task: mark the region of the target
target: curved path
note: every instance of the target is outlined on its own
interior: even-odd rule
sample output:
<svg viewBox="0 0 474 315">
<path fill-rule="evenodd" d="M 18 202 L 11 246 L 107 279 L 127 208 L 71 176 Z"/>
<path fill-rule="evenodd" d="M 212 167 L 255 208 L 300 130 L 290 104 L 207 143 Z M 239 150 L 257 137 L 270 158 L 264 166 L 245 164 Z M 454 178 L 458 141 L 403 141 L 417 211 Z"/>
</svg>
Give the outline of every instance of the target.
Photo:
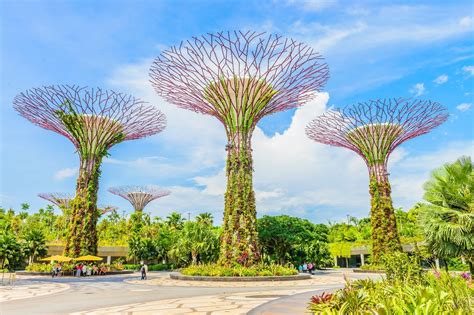
<svg viewBox="0 0 474 315">
<path fill-rule="evenodd" d="M 52 291 L 49 295 L 26 297 L 18 300 L 3 301 L 0 306 L 1 315 L 20 314 L 148 314 L 246 314 L 252 309 L 261 306 L 264 310 L 272 305 L 272 300 L 276 303 L 281 298 L 288 298 L 292 295 L 315 290 L 327 290 L 335 286 L 341 286 L 344 279 L 342 270 L 319 273 L 311 279 L 313 283 L 277 285 L 270 283 L 265 286 L 224 287 L 215 282 L 204 286 L 196 286 L 194 282 L 177 284 L 168 278 L 168 272 L 150 273 L 149 280 L 140 282 L 138 274 L 128 275 L 81 278 L 71 278 L 21 277 L 14 286 L 16 292 L 26 292 L 32 285 L 40 288 L 46 285 L 60 287 L 65 290 Z M 361 276 L 345 271 L 352 278 Z M 0 288 L 0 296 L 9 289 Z M 258 308 L 251 314 L 258 314 Z"/>
</svg>

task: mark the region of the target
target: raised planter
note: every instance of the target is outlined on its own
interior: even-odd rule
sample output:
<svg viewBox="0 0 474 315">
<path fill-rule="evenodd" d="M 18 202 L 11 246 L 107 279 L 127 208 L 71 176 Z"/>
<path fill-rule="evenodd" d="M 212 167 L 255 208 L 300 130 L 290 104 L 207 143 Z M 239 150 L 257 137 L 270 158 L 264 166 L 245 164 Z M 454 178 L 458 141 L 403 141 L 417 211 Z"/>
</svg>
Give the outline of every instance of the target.
<svg viewBox="0 0 474 315">
<path fill-rule="evenodd" d="M 358 273 L 385 273 L 385 271 L 381 270 L 369 270 L 357 268 L 355 268 L 354 267 L 353 272 Z"/>
<path fill-rule="evenodd" d="M 18 275 L 37 276 L 51 276 L 51 272 L 44 272 L 24 271 L 17 271 L 14 273 Z M 122 271 L 110 271 L 105 274 L 105 276 L 110 275 L 133 274 L 135 272 L 131 270 L 124 270 Z M 74 274 L 70 271 L 66 272 L 63 272 L 62 276 L 74 276 Z M 93 277 L 102 276 L 104 275 L 93 275 Z"/>
<path fill-rule="evenodd" d="M 193 276 L 183 275 L 180 273 L 171 273 L 169 278 L 176 280 L 201 281 L 229 282 L 242 282 L 265 281 L 285 281 L 306 280 L 311 278 L 311 274 L 301 274 L 289 276 L 255 276 L 249 277 L 241 276 L 243 277 L 233 276 Z"/>
</svg>

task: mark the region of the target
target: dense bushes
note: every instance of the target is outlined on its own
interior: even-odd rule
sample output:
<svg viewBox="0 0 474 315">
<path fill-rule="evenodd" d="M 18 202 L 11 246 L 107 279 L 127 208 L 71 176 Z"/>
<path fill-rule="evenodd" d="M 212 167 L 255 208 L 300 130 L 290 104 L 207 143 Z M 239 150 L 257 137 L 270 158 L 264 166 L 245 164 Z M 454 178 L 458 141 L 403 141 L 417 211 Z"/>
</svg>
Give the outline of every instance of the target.
<svg viewBox="0 0 474 315">
<path fill-rule="evenodd" d="M 174 269 L 174 265 L 172 264 L 151 264 L 146 266 L 148 266 L 148 271 L 159 271 L 172 270 Z M 123 266 L 125 270 L 133 270 L 137 271 L 141 268 L 141 264 L 124 264 Z"/>
<path fill-rule="evenodd" d="M 337 291 L 333 294 L 325 294 L 313 297 L 309 304 L 309 310 L 316 314 L 439 314 L 471 314 L 474 310 L 474 286 L 468 275 L 451 275 L 446 272 L 428 272 L 422 273 L 416 258 L 410 258 L 401 253 L 383 256 L 384 267 L 387 277 L 383 281 L 365 280 L 358 280 L 351 283 L 347 282 L 345 288 Z"/>
<path fill-rule="evenodd" d="M 260 264 L 249 267 L 245 267 L 238 265 L 231 267 L 226 267 L 214 264 L 206 264 L 204 265 L 194 265 L 181 269 L 181 273 L 185 275 L 196 276 L 220 276 L 224 277 L 229 276 L 247 277 L 254 276 L 286 276 L 295 275 L 298 273 L 296 269 L 292 267 L 287 267 L 274 264 Z"/>
</svg>

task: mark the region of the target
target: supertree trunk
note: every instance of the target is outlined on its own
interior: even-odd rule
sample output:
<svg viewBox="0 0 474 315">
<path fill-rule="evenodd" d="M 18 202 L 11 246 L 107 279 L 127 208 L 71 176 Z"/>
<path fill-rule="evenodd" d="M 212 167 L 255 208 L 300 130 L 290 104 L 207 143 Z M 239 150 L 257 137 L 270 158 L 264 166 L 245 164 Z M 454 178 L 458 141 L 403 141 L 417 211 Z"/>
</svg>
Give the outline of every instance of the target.
<svg viewBox="0 0 474 315">
<path fill-rule="evenodd" d="M 81 162 L 76 187 L 76 195 L 71 204 L 71 219 L 69 225 L 65 251 L 67 254 L 76 255 L 85 255 L 89 254 L 93 255 L 97 255 L 97 233 L 96 226 L 99 216 L 99 212 L 97 208 L 97 202 L 98 186 L 100 174 L 101 157 L 91 157 Z"/>
<path fill-rule="evenodd" d="M 249 140 L 243 139 L 236 144 L 230 139 L 227 149 L 227 163 L 226 167 L 227 185 L 225 196 L 223 234 L 221 240 L 221 245 L 220 262 L 225 265 L 231 265 L 237 263 L 246 266 L 252 265 L 259 260 L 260 255 L 257 244 L 256 213 L 255 194 L 253 188 L 253 166 L 251 145 Z"/>
<path fill-rule="evenodd" d="M 396 223 L 396 219 L 391 196 L 391 189 L 387 174 L 386 167 L 382 164 L 377 164 L 369 167 L 369 176 L 370 178 L 369 191 L 371 198 L 371 212 L 372 240 L 372 261 L 377 262 L 380 258 L 381 254 L 396 251 L 401 251 L 401 245 Z"/>
</svg>

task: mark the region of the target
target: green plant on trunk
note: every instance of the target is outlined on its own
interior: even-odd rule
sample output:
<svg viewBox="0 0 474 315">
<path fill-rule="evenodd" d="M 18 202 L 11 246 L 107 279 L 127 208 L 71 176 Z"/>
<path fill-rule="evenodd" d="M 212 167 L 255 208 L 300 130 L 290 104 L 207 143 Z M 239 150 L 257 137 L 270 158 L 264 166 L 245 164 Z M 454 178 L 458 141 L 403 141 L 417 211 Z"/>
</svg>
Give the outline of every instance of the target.
<svg viewBox="0 0 474 315">
<path fill-rule="evenodd" d="M 80 159 L 79 173 L 76 188 L 76 196 L 70 203 L 71 218 L 66 239 L 65 253 L 77 256 L 91 254 L 96 256 L 98 240 L 96 227 L 99 215 L 97 207 L 97 196 L 99 187 L 100 169 L 103 158 L 108 155 L 107 150 L 115 144 L 122 142 L 125 138 L 125 134 L 122 132 L 123 126 L 118 122 L 103 116 L 79 114 L 76 112 L 70 101 L 66 100 L 62 109 L 56 111 L 56 114 L 70 134 L 76 142 Z"/>
<path fill-rule="evenodd" d="M 379 182 L 374 175 L 370 181 L 371 208 L 370 217 L 371 215 L 372 235 L 372 261 L 377 262 L 382 254 L 398 251 L 401 251 L 401 245 L 396 222 L 395 214 L 390 194 L 391 190 L 388 180 Z"/>
<path fill-rule="evenodd" d="M 259 261 L 260 255 L 258 244 L 258 240 L 255 199 L 255 194 L 253 188 L 253 165 L 251 143 L 252 134 L 258 120 L 258 116 L 277 92 L 263 80 L 252 78 L 240 78 L 235 76 L 228 79 L 222 78 L 218 81 L 209 85 L 205 92 L 205 96 L 209 103 L 213 104 L 224 124 L 228 138 L 226 171 L 227 179 L 227 186 L 225 197 L 223 232 L 221 243 L 220 263 L 225 264 L 237 263 L 246 266 L 251 265 Z"/>
</svg>

